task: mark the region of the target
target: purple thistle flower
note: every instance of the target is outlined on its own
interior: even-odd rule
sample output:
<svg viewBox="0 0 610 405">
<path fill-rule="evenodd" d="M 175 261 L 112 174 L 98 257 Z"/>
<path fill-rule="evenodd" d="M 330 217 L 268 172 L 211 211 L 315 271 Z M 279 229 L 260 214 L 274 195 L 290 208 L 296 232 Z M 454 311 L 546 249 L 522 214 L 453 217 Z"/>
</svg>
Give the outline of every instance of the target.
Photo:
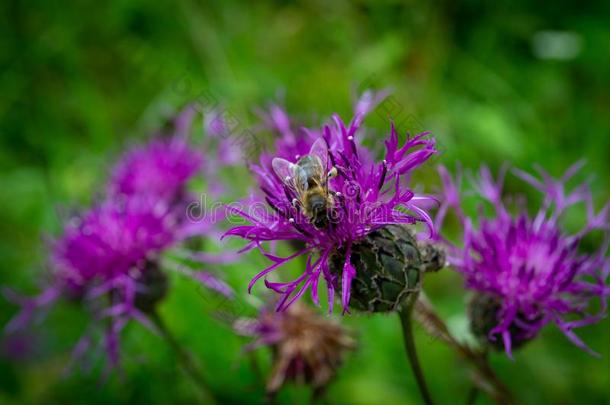
<svg viewBox="0 0 610 405">
<path fill-rule="evenodd" d="M 348 311 L 352 282 L 357 275 L 357 270 L 351 259 L 352 248 L 369 235 L 388 225 L 401 225 L 425 222 L 433 233 L 432 219 L 420 205 L 430 202 L 431 198 L 414 194 L 407 184 L 410 173 L 436 152 L 434 139 L 427 138 L 428 132 L 409 138 L 399 147 L 398 134 L 393 125 L 389 139 L 385 143 L 386 148 L 384 161 L 376 162 L 372 159 L 372 152 L 361 144 L 361 125 L 364 115 L 374 107 L 381 98 L 371 93 L 366 93 L 357 105 L 356 114 L 347 126 L 336 114 L 331 124 L 324 125 L 321 132 L 302 130 L 303 138 L 291 137 L 288 117 L 276 110 L 273 115 L 278 130 L 286 135 L 278 141 L 276 156 L 282 156 L 293 169 L 304 151 L 320 160 L 324 176 L 334 168 L 339 174 L 328 181 L 328 192 L 332 199 L 332 207 L 327 214 L 326 226 L 322 226 L 306 214 L 307 209 L 299 201 L 299 194 L 278 171 L 276 162 L 280 161 L 263 154 L 260 165 L 251 166 L 269 209 L 265 213 L 256 212 L 254 203 L 250 212 L 234 209 L 235 213 L 247 219 L 251 224 L 232 228 L 224 236 L 237 236 L 250 241 L 246 248 L 257 248 L 273 263 L 254 277 L 249 285 L 249 291 L 258 280 L 299 256 L 307 256 L 306 268 L 302 275 L 290 282 L 284 283 L 265 280 L 266 286 L 282 296 L 278 304 L 278 310 L 285 309 L 310 289 L 313 301 L 319 305 L 318 284 L 321 276 L 327 284 L 329 310 L 332 311 L 335 288 L 340 288 L 343 311 Z M 287 257 L 280 257 L 263 248 L 263 242 L 281 240 L 295 242 L 303 247 L 299 251 Z M 343 255 L 339 271 L 333 271 L 330 256 Z"/>
<path fill-rule="evenodd" d="M 267 383 L 267 392 L 271 395 L 275 394 L 286 381 L 290 380 L 310 385 L 316 394 L 321 392 L 333 378 L 342 362 L 345 352 L 355 348 L 355 341 L 346 330 L 336 323 L 317 314 L 302 303 L 297 303 L 285 311 L 281 312 L 262 310 L 257 319 L 239 319 L 234 326 L 236 332 L 242 335 L 255 338 L 253 342 L 246 346 L 246 350 L 252 350 L 261 347 L 268 347 L 272 349 L 273 357 L 273 367 Z"/>
<path fill-rule="evenodd" d="M 135 147 L 127 152 L 115 168 L 109 187 L 111 195 L 123 195 L 130 196 L 143 194 L 173 202 L 185 198 L 186 183 L 202 168 L 203 161 L 202 155 L 191 148 L 184 138 L 177 137 L 155 139 L 143 146 Z"/>
<path fill-rule="evenodd" d="M 224 186 L 217 178 L 216 174 L 220 168 L 236 164 L 240 159 L 241 153 L 237 145 L 229 137 L 230 133 L 222 111 L 212 110 L 203 114 L 203 129 L 205 133 L 202 146 L 196 150 L 188 141 L 196 118 L 200 116 L 194 104 L 181 111 L 175 119 L 170 133 L 162 133 L 144 145 L 135 146 L 126 152 L 113 168 L 108 187 L 108 198 L 113 199 L 130 198 L 134 196 L 146 196 L 151 199 L 164 200 L 176 210 L 176 217 L 181 223 L 180 240 L 192 236 L 205 236 L 216 239 L 222 234 L 219 225 L 225 218 L 225 211 L 217 210 L 208 215 L 201 211 L 207 208 L 202 206 L 204 197 L 198 200 L 187 190 L 188 182 L 198 176 L 208 179 L 206 196 L 216 197 L 224 191 Z M 236 255 L 227 253 L 216 257 L 209 256 L 211 261 L 224 260 Z M 208 263 L 204 255 L 199 255 L 197 261 Z M 206 151 L 205 155 L 200 150 Z"/>
<path fill-rule="evenodd" d="M 170 214 L 169 207 L 162 201 L 154 201 L 150 199 L 133 197 L 121 203 L 117 201 L 108 201 L 86 214 L 77 226 L 67 226 L 63 237 L 54 243 L 52 259 L 58 277 L 65 282 L 65 285 L 78 294 L 96 278 L 106 282 L 122 275 L 145 270 L 146 262 L 156 260 L 155 255 L 166 247 L 175 242 L 174 229 L 175 218 Z"/>
<path fill-rule="evenodd" d="M 169 247 L 179 242 L 180 228 L 175 212 L 162 200 L 155 200 L 148 197 L 133 196 L 127 199 L 108 200 L 85 214 L 77 222 L 66 226 L 63 237 L 55 241 L 52 246 L 51 264 L 53 270 L 51 283 L 38 297 L 24 298 L 8 291 L 7 297 L 23 307 L 21 311 L 6 327 L 9 332 L 19 330 L 28 324 L 35 311 L 49 306 L 61 298 L 79 302 L 92 311 L 95 324 L 108 319 L 110 323 L 105 336 L 105 345 L 111 365 L 117 365 L 119 358 L 118 335 L 131 318 L 151 329 L 155 329 L 146 315 L 165 296 L 168 287 L 166 275 L 161 271 L 160 255 Z M 196 279 L 213 289 L 230 297 L 232 291 L 229 287 L 209 274 L 180 268 L 180 272 Z M 90 337 L 84 337 L 75 350 L 75 354 L 85 353 L 92 343 Z"/>
<path fill-rule="evenodd" d="M 466 215 L 461 206 L 460 190 L 461 177 L 454 181 L 444 166 L 439 168 L 444 187 L 443 202 L 436 220 L 436 226 L 440 228 L 448 209 L 453 207 L 463 227 L 462 245 L 449 247 L 448 260 L 464 277 L 466 287 L 476 293 L 470 307 L 472 331 L 489 344 L 504 349 L 510 357 L 513 349 L 534 338 L 545 324 L 553 323 L 577 346 L 592 353 L 572 329 L 597 322 L 605 316 L 606 298 L 610 293 L 610 288 L 605 284 L 610 268 L 610 263 L 607 257 L 610 203 L 599 213 L 594 212 L 591 194 L 585 183 L 568 192 L 565 184 L 582 165 L 579 163 L 571 167 L 562 178 L 556 180 L 540 169 L 542 180 L 517 169 L 514 174 L 544 193 L 544 203 L 533 218 L 520 204 L 517 214 L 512 214 L 502 200 L 502 191 L 506 168 L 502 170 L 498 180 L 494 180 L 488 168 L 482 166 L 474 190 L 495 209 L 492 217 L 485 216 L 482 208 L 476 220 Z M 568 234 L 561 226 L 561 219 L 567 208 L 582 202 L 587 206 L 588 216 L 585 226 L 575 234 Z M 579 244 L 583 237 L 595 230 L 601 230 L 605 235 L 605 240 L 596 252 L 588 254 L 580 251 Z M 601 299 L 601 311 L 592 315 L 585 313 L 590 303 L 596 297 Z"/>
<path fill-rule="evenodd" d="M 233 295 L 232 289 L 210 273 L 192 270 L 186 263 L 219 263 L 234 259 L 234 253 L 224 253 L 219 255 L 191 253 L 172 248 L 192 235 L 207 236 L 216 231 L 216 217 L 195 221 L 187 217 L 187 204 L 189 196 L 186 185 L 203 167 L 203 156 L 188 145 L 187 139 L 196 111 L 191 107 L 178 115 L 171 138 L 156 138 L 148 144 L 130 150 L 117 165 L 109 185 L 107 199 L 77 219 L 73 219 L 65 227 L 63 236 L 51 244 L 51 280 L 39 295 L 33 298 L 23 297 L 11 291 L 5 291 L 6 298 L 21 306 L 21 310 L 6 327 L 7 332 L 15 332 L 29 324 L 32 317 L 62 298 L 78 302 L 92 312 L 94 324 L 109 320 L 104 342 L 112 366 L 118 362 L 118 334 L 132 318 L 155 330 L 147 315 L 166 294 L 168 286 L 165 270 L 173 270 L 196 280 L 208 288 L 229 297 Z M 87 352 L 93 340 L 86 334 L 74 351 L 76 357 Z M 171 247 L 173 255 L 161 256 Z"/>
<path fill-rule="evenodd" d="M 84 215 L 78 222 L 67 226 L 63 237 L 53 243 L 51 261 L 53 272 L 53 278 L 48 288 L 37 297 L 31 298 L 14 297 L 17 303 L 22 305 L 22 311 L 7 327 L 8 332 L 25 327 L 33 314 L 34 310 L 48 306 L 63 296 L 70 300 L 82 301 L 86 306 L 94 310 L 94 316 L 97 321 L 110 317 L 111 325 L 106 335 L 106 348 L 112 364 L 117 364 L 118 358 L 117 336 L 128 318 L 134 318 L 148 325 L 146 318 L 136 304 L 136 297 L 141 296 L 151 287 L 141 282 L 152 272 L 159 273 L 156 267 L 157 257 L 162 250 L 175 242 L 173 227 L 175 220 L 164 203 L 142 198 L 131 198 L 123 202 L 107 201 Z M 152 298 L 157 301 L 164 295 L 165 289 L 161 287 L 160 295 Z"/>
<path fill-rule="evenodd" d="M 114 168 L 109 186 L 109 195 L 116 196 L 149 195 L 156 198 L 161 198 L 173 203 L 185 201 L 188 196 L 186 189 L 187 183 L 198 174 L 206 174 L 210 179 L 214 179 L 217 170 L 221 167 L 233 165 L 241 161 L 242 152 L 235 140 L 231 138 L 235 123 L 228 122 L 229 113 L 219 109 L 207 111 L 203 114 L 203 144 L 198 151 L 189 144 L 189 136 L 198 113 L 194 104 L 183 110 L 174 121 L 173 130 L 170 134 L 163 133 L 145 144 L 136 146 L 127 151 Z M 205 157 L 201 150 L 206 152 Z M 211 188 L 217 187 L 214 183 Z"/>
</svg>

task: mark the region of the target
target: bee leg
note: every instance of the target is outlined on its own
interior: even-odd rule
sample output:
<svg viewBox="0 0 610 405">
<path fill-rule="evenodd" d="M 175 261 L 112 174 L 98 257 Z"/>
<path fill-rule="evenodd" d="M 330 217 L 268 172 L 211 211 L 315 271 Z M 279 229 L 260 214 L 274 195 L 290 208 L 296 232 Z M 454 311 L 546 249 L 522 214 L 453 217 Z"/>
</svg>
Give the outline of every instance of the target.
<svg viewBox="0 0 610 405">
<path fill-rule="evenodd" d="M 292 200 L 292 204 L 295 209 L 297 209 L 297 211 L 301 211 L 302 205 L 300 201 L 296 198 L 295 198 Z"/>
</svg>

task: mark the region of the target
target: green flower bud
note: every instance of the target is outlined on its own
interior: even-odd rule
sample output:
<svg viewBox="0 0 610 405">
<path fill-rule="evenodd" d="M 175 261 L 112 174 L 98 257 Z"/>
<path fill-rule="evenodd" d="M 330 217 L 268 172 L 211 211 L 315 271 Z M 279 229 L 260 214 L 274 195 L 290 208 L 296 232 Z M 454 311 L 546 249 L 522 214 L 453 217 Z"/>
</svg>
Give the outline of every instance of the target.
<svg viewBox="0 0 610 405">
<path fill-rule="evenodd" d="M 495 339 L 490 337 L 490 332 L 500 323 L 500 312 L 502 308 L 501 301 L 496 297 L 490 294 L 478 293 L 471 300 L 468 307 L 468 313 L 470 321 L 470 327 L 472 332 L 483 345 L 501 351 L 505 350 L 504 343 L 501 335 L 494 335 Z M 513 322 L 508 329 L 511 336 L 511 346 L 513 350 L 521 347 L 526 343 L 535 337 L 535 333 L 524 329 Z M 528 320 L 522 315 L 517 314 L 517 319 L 523 324 L 534 323 L 535 321 Z"/>
<path fill-rule="evenodd" d="M 387 312 L 395 310 L 404 304 L 408 304 L 408 300 L 415 300 L 421 288 L 423 273 L 427 271 L 435 271 L 443 267 L 445 261 L 443 252 L 431 244 L 419 245 L 413 234 L 406 226 L 389 225 L 367 235 L 364 239 L 352 245 L 351 262 L 356 269 L 356 277 L 352 280 L 350 307 L 358 310 L 370 312 Z M 345 249 L 340 249 L 333 254 L 330 261 L 331 271 L 340 275 L 345 258 Z"/>
<path fill-rule="evenodd" d="M 135 297 L 135 307 L 146 313 L 154 310 L 156 305 L 166 296 L 168 289 L 168 278 L 166 274 L 160 270 L 157 264 L 152 262 L 148 262 L 144 270 L 138 276 L 138 282 L 142 287 L 141 291 L 137 291 Z"/>
</svg>

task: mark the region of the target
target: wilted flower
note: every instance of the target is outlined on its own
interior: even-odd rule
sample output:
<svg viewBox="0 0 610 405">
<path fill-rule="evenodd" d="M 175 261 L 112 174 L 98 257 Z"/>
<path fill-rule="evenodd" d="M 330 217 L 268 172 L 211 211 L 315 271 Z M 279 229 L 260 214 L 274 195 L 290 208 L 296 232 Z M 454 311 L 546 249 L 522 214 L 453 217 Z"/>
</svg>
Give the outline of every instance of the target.
<svg viewBox="0 0 610 405">
<path fill-rule="evenodd" d="M 536 188 L 544 194 L 544 203 L 535 216 L 531 217 L 521 204 L 514 215 L 501 199 L 505 170 L 495 181 L 486 167 L 482 168 L 476 186 L 477 193 L 492 206 L 494 216 L 485 216 L 483 206 L 475 220 L 464 213 L 459 192 L 461 179 L 455 182 L 444 167 L 439 169 L 444 185 L 444 198 L 436 224 L 440 227 L 448 208 L 454 208 L 463 228 L 462 245 L 449 248 L 449 262 L 464 276 L 467 288 L 475 292 L 470 308 L 472 331 L 484 341 L 498 348 L 504 348 L 510 357 L 512 349 L 534 338 L 545 324 L 554 323 L 578 347 L 589 350 L 572 329 L 597 322 L 605 316 L 606 298 L 610 293 L 605 281 L 610 271 L 610 264 L 607 257 L 610 203 L 598 215 L 594 212 L 591 194 L 585 183 L 568 193 L 565 183 L 581 168 L 579 164 L 569 169 L 561 179 L 556 180 L 540 169 L 543 180 L 539 180 L 527 173 L 515 169 L 515 174 Z M 576 234 L 570 234 L 561 227 L 561 219 L 567 208 L 581 202 L 585 203 L 588 213 L 586 224 Z M 582 253 L 579 244 L 584 237 L 595 230 L 601 230 L 606 236 L 600 248 L 594 253 Z M 592 315 L 585 313 L 594 298 L 601 298 L 601 311 Z"/>
<path fill-rule="evenodd" d="M 355 342 L 345 329 L 333 321 L 319 315 L 302 303 L 297 303 L 285 311 L 279 312 L 268 310 L 262 311 L 257 319 L 238 320 L 235 325 L 236 331 L 242 335 L 254 337 L 255 341 L 248 345 L 248 351 L 262 346 L 271 348 L 273 356 L 272 364 L 273 368 L 267 384 L 267 393 L 272 394 L 277 392 L 287 380 L 311 386 L 316 394 L 322 391 L 335 375 L 342 362 L 345 352 L 355 348 Z"/>
<path fill-rule="evenodd" d="M 275 111 L 275 120 L 279 129 L 283 128 L 287 135 L 278 144 L 280 158 L 271 159 L 266 155 L 262 156 L 260 165 L 251 166 L 270 210 L 262 214 L 235 209 L 234 212 L 250 221 L 252 225 L 236 226 L 225 235 L 239 236 L 250 241 L 249 247 L 258 249 L 273 263 L 250 281 L 249 289 L 258 280 L 296 257 L 307 255 L 306 269 L 296 280 L 285 283 L 264 280 L 267 287 L 281 294 L 278 309 L 286 308 L 310 288 L 314 303 L 319 304 L 318 285 L 320 277 L 324 277 L 328 290 L 329 309 L 332 310 L 335 289 L 340 287 L 343 310 L 347 312 L 350 301 L 352 280 L 367 282 L 368 296 L 357 300 L 361 302 L 374 300 L 374 289 L 383 290 L 384 279 L 364 274 L 364 268 L 359 269 L 360 246 L 366 243 L 369 236 L 373 237 L 390 225 L 406 225 L 425 221 L 433 232 L 431 219 L 421 205 L 430 201 L 429 197 L 416 195 L 407 183 L 409 174 L 436 152 L 434 140 L 427 137 L 428 132 L 409 138 L 399 148 L 398 133 L 392 125 L 383 161 L 375 162 L 372 157 L 373 153 L 361 144 L 362 119 L 379 98 L 367 92 L 357 105 L 356 114 L 347 127 L 337 115 L 333 116 L 333 124 L 324 125 L 320 132 L 302 129 L 303 138 L 289 138 L 287 117 Z M 408 290 L 414 290 L 419 284 L 419 276 L 413 286 L 407 274 L 407 268 L 412 266 L 403 262 L 398 265 L 403 270 L 399 280 L 390 280 L 393 305 L 398 305 Z M 262 242 L 279 240 L 290 241 L 301 245 L 302 249 L 287 257 L 279 257 L 264 249 Z M 399 241 L 400 246 L 393 252 L 405 257 L 418 249 L 404 251 L 404 244 L 413 243 L 413 238 Z M 308 200 L 304 201 L 303 189 L 318 187 L 317 192 L 309 194 Z M 315 164 L 319 169 L 318 177 L 311 179 L 311 166 Z M 359 287 L 353 291 L 357 293 L 366 290 Z M 388 310 L 384 305 L 374 310 Z M 413 260 L 421 262 L 418 254 Z M 335 169 L 338 175 L 330 178 Z M 297 156 L 290 156 L 290 152 L 297 152 Z M 305 158 L 301 153 L 307 150 Z"/>
</svg>

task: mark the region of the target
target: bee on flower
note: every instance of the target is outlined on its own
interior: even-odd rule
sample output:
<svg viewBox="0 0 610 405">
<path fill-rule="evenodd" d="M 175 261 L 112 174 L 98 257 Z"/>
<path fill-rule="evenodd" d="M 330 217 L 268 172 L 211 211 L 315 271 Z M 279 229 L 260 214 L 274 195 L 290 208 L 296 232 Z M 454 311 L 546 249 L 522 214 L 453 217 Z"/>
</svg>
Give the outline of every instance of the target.
<svg viewBox="0 0 610 405">
<path fill-rule="evenodd" d="M 350 306 L 369 311 L 390 311 L 401 305 L 410 293 L 418 290 L 426 263 L 431 263 L 421 252 L 413 232 L 404 226 L 422 222 L 429 227 L 429 233 L 434 234 L 433 222 L 425 207 L 434 202 L 433 198 L 415 193 L 409 183 L 409 176 L 436 152 L 434 139 L 427 132 L 408 138 L 399 147 L 399 135 L 394 125 L 390 129 L 383 160 L 375 161 L 373 152 L 363 145 L 363 119 L 385 95 L 366 92 L 356 105 L 354 118 L 347 125 L 336 115 L 319 130 L 301 129 L 296 135 L 287 115 L 276 107 L 267 120 L 280 136 L 274 154 L 263 154 L 259 163 L 251 167 L 269 211 L 264 215 L 237 209 L 233 211 L 251 223 L 231 228 L 225 235 L 240 237 L 249 241 L 247 248 L 257 248 L 271 261 L 271 265 L 256 275 L 249 284 L 250 289 L 259 280 L 297 257 L 306 256 L 306 267 L 298 278 L 289 282 L 276 282 L 265 279 L 266 286 L 281 295 L 277 310 L 285 309 L 309 290 L 314 303 L 319 304 L 318 281 L 323 278 L 327 288 L 329 310 L 332 311 L 335 291 L 340 291 L 342 310 L 347 313 Z M 287 257 L 278 257 L 263 245 L 273 241 L 288 241 L 302 249 Z"/>
</svg>

